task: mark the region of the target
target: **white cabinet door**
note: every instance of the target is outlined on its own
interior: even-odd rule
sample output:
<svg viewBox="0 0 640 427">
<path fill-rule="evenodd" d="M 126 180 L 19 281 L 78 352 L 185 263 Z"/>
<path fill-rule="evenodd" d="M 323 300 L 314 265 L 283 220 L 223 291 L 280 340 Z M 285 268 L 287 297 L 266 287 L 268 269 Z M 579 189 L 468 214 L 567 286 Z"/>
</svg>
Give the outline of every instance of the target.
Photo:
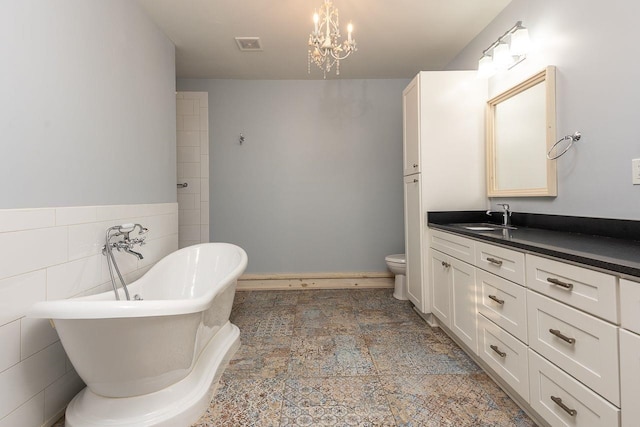
<svg viewBox="0 0 640 427">
<path fill-rule="evenodd" d="M 404 175 L 410 175 L 420 172 L 420 110 L 419 101 L 420 97 L 419 80 L 419 74 L 410 83 L 403 92 L 403 148 L 404 170 Z"/>
<path fill-rule="evenodd" d="M 432 312 L 444 326 L 451 327 L 451 314 L 449 269 L 451 268 L 450 257 L 435 250 L 431 250 L 429 259 L 430 285 L 432 292 Z"/>
<path fill-rule="evenodd" d="M 424 307 L 423 276 L 422 278 L 423 264 L 423 259 L 421 247 L 423 227 L 421 223 L 422 219 L 420 178 L 419 174 L 404 177 L 405 224 L 405 243 L 406 265 L 407 296 L 412 303 L 423 313 L 429 310 Z"/>
<path fill-rule="evenodd" d="M 640 283 L 624 279 L 620 279 L 620 305 L 621 325 L 623 328 L 634 332 L 640 335 Z"/>
<path fill-rule="evenodd" d="M 477 321 L 475 275 L 475 267 L 454 258 L 450 258 L 450 264 L 449 273 L 451 285 L 450 284 L 452 299 L 451 331 L 459 337 L 476 355 L 478 351 L 477 342 Z"/>
<path fill-rule="evenodd" d="M 637 427 L 640 417 L 640 406 L 637 399 L 640 395 L 640 336 L 621 329 L 620 332 L 620 363 L 621 393 L 622 427 Z"/>
</svg>

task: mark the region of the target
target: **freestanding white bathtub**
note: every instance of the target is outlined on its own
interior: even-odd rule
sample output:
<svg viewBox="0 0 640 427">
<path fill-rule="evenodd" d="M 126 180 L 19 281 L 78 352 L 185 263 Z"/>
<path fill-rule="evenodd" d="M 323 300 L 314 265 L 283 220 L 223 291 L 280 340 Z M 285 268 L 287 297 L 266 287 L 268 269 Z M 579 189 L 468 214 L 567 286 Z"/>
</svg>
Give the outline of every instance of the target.
<svg viewBox="0 0 640 427">
<path fill-rule="evenodd" d="M 142 277 L 128 286 L 130 296 L 139 295 L 143 301 L 125 300 L 123 291 L 120 300 L 115 299 L 113 291 L 87 297 L 40 302 L 33 306 L 28 316 L 52 319 L 68 356 L 77 372 L 87 385 L 70 403 L 66 412 L 66 426 L 71 427 L 124 426 L 188 426 L 201 416 L 209 404 L 213 390 L 228 361 L 240 345 L 238 328 L 229 321 L 237 280 L 247 266 L 247 256 L 244 250 L 234 245 L 222 243 L 209 243 L 184 248 L 167 256 L 156 264 Z"/>
</svg>

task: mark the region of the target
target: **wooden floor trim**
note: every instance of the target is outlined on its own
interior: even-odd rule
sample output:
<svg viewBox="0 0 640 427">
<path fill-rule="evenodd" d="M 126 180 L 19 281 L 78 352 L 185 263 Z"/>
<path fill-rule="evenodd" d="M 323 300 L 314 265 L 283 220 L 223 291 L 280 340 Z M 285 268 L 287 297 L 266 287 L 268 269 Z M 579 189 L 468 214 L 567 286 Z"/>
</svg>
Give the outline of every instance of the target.
<svg viewBox="0 0 640 427">
<path fill-rule="evenodd" d="M 343 289 L 366 288 L 394 288 L 394 278 L 393 274 L 386 272 L 358 272 L 354 273 L 299 273 L 277 274 L 246 274 L 241 276 L 238 281 L 237 291 L 263 290 L 295 290 L 318 289 Z"/>
</svg>

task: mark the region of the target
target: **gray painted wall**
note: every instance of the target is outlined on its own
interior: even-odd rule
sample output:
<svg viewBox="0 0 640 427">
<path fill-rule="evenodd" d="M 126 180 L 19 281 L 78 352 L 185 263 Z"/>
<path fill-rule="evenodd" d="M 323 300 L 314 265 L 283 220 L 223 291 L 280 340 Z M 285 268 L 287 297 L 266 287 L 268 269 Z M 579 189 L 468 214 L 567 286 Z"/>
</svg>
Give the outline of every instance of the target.
<svg viewBox="0 0 640 427">
<path fill-rule="evenodd" d="M 11 208 L 171 202 L 176 201 L 175 84 L 174 46 L 145 14 L 135 2 L 124 0 L 95 1 L 77 0 L 40 1 L 36 0 L 2 0 L 0 18 L 0 57 L 3 63 L 0 84 L 0 131 L 1 138 L 0 179 L 3 187 L 0 208 Z"/>
<path fill-rule="evenodd" d="M 210 220 L 212 241 L 226 241 L 238 244 L 249 253 L 249 273 L 386 271 L 384 256 L 404 251 L 402 168 L 402 114 L 401 93 L 409 80 L 258 81 L 236 80 L 178 80 L 177 86 L 180 91 L 209 91 L 210 147 Z M 247 140 L 240 146 L 238 139 L 241 132 Z"/>
<path fill-rule="evenodd" d="M 640 85 L 638 81 L 639 58 L 635 54 L 640 34 L 637 19 L 640 14 L 640 2 L 621 0 L 606 2 L 575 0 L 513 0 L 509 6 L 448 65 L 446 69 L 476 69 L 480 53 L 519 19 L 529 28 L 534 50 L 525 61 L 511 70 L 490 78 L 490 97 L 540 70 L 546 65 L 557 65 L 557 138 L 578 130 L 584 135 L 576 147 L 558 160 L 558 198 L 517 198 L 492 200 L 493 203 L 507 201 L 515 211 L 640 220 L 640 185 L 631 185 L 631 159 L 640 157 L 640 139 L 638 135 L 638 110 L 637 101 L 640 97 Z"/>
</svg>

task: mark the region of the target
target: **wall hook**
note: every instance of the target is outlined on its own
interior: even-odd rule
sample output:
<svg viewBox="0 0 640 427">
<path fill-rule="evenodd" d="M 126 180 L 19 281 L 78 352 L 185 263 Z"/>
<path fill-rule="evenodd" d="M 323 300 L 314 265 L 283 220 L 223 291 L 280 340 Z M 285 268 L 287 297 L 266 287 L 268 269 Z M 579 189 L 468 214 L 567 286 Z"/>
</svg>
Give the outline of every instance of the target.
<svg viewBox="0 0 640 427">
<path fill-rule="evenodd" d="M 245 137 L 244 137 L 243 133 L 240 133 L 239 139 L 239 143 L 241 144 L 245 141 Z"/>
</svg>

